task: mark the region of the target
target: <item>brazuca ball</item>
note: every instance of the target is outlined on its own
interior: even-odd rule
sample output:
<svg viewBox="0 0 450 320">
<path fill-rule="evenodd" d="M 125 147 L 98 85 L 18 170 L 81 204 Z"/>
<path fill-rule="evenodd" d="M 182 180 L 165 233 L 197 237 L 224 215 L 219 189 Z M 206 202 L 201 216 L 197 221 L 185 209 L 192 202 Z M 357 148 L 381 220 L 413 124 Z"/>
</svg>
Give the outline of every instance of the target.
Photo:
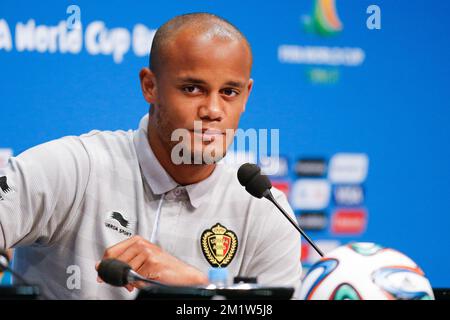
<svg viewBox="0 0 450 320">
<path fill-rule="evenodd" d="M 413 260 L 396 250 L 390 248 L 386 248 L 374 243 L 352 243 L 339 247 L 326 255 L 311 267 L 303 280 L 301 289 L 300 298 L 307 300 L 434 300 L 432 288 L 424 273 Z"/>
</svg>

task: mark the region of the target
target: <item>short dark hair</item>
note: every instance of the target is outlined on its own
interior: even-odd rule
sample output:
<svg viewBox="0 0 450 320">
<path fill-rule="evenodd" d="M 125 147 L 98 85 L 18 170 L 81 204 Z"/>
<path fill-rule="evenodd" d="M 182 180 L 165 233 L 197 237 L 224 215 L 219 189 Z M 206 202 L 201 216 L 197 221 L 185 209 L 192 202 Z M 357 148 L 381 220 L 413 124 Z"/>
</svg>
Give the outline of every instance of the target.
<svg viewBox="0 0 450 320">
<path fill-rule="evenodd" d="M 223 18 L 213 14 L 199 12 L 201 13 L 190 13 L 177 16 L 164 23 L 156 32 L 152 43 L 149 61 L 149 67 L 153 72 L 157 72 L 162 63 L 164 54 L 163 53 L 165 47 L 178 33 L 178 32 L 187 27 L 193 27 L 199 33 L 209 33 L 214 37 L 220 37 L 234 39 L 244 40 L 251 54 L 251 48 L 247 38 L 243 35 L 239 29 L 230 22 Z"/>
</svg>

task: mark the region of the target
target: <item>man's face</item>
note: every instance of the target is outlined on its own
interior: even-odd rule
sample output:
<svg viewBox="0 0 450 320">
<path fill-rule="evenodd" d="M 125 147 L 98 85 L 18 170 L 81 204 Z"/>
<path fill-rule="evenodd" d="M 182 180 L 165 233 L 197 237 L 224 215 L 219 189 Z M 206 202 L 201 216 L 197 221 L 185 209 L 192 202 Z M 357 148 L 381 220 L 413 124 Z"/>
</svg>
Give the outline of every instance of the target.
<svg viewBox="0 0 450 320">
<path fill-rule="evenodd" d="M 189 130 L 189 140 L 185 139 L 184 144 L 189 150 L 191 159 L 204 155 L 205 150 L 217 159 L 223 157 L 232 140 L 252 87 L 252 82 L 250 78 L 251 60 L 250 52 L 244 41 L 215 38 L 208 38 L 204 36 L 193 36 L 187 32 L 181 32 L 173 42 L 168 45 L 165 52 L 165 60 L 154 76 L 155 82 L 154 96 L 151 102 L 155 109 L 153 114 L 155 126 L 149 130 L 156 130 L 159 138 L 170 153 L 172 148 L 180 142 L 170 140 L 174 130 L 182 128 Z M 199 129 L 201 123 L 201 131 L 193 131 Z"/>
</svg>

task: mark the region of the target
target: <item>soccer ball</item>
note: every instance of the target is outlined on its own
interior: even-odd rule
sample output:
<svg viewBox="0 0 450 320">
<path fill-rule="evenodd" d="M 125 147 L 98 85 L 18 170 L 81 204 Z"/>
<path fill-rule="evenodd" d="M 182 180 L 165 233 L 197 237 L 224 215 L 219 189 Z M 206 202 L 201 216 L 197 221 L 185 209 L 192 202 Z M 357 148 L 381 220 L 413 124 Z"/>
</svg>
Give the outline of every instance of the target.
<svg viewBox="0 0 450 320">
<path fill-rule="evenodd" d="M 423 272 L 409 257 L 391 248 L 385 248 L 374 243 L 350 243 L 332 251 L 313 265 L 304 278 L 299 298 L 306 300 L 434 300 L 433 292 L 430 284 Z"/>
</svg>

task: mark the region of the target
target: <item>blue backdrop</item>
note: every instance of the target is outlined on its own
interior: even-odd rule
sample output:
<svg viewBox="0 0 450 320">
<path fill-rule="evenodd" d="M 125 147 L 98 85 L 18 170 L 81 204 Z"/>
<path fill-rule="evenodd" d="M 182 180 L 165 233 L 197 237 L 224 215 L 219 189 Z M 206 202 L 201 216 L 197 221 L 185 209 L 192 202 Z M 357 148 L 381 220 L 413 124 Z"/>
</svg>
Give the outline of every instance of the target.
<svg viewBox="0 0 450 320">
<path fill-rule="evenodd" d="M 351 241 L 372 241 L 395 248 L 407 254 L 422 267 L 434 287 L 449 287 L 450 243 L 450 171 L 447 166 L 450 153 L 449 63 L 450 47 L 448 39 L 450 6 L 449 1 L 341 1 L 337 0 L 335 11 L 322 6 L 313 16 L 313 8 L 322 2 L 313 0 L 245 1 L 226 0 L 212 1 L 69 1 L 41 2 L 43 1 L 0 1 L 0 115 L 1 123 L 0 148 L 11 149 L 15 155 L 37 144 L 66 135 L 78 135 L 94 129 L 136 129 L 139 119 L 149 109 L 141 95 L 138 78 L 139 69 L 147 65 L 148 55 L 141 56 L 143 39 L 164 22 L 177 14 L 201 11 L 219 14 L 237 25 L 248 38 L 254 50 L 254 89 L 241 122 L 241 128 L 280 128 L 280 152 L 289 161 L 289 173 L 276 179 L 286 182 L 291 191 L 298 178 L 294 170 L 297 160 L 306 158 L 323 159 L 327 165 L 338 152 L 368 156 L 368 176 L 351 183 L 364 189 L 364 197 L 356 206 L 365 213 L 363 229 L 336 232 L 332 218 L 339 206 L 331 197 L 324 208 L 312 207 L 305 211 L 323 214 L 325 225 L 309 232 L 311 237 L 329 247 Z M 68 18 L 67 7 L 72 4 L 79 5 L 82 25 L 80 42 L 72 33 L 72 53 L 64 51 L 60 34 L 52 28 Z M 118 39 L 130 36 L 130 46 L 124 54 L 95 54 L 100 39 Z M 381 29 L 370 30 L 366 23 L 371 14 L 366 12 L 370 4 L 377 4 L 381 13 Z M 95 36 L 94 21 L 102 21 L 104 29 L 125 28 L 114 36 Z M 336 188 L 326 169 L 321 180 Z M 89 25 L 94 35 L 90 44 L 86 38 Z M 301 218 L 305 208 L 294 208 Z M 316 29 L 309 27 L 307 21 L 316 23 Z M 314 260 L 303 257 L 306 266 Z M 290 46 L 291 50 L 286 53 L 283 46 Z M 22 50 L 28 40 L 29 50 Z M 314 56 L 308 55 L 308 50 L 316 52 Z M 298 195 L 290 193 L 291 201 Z M 316 59 L 321 51 L 323 60 Z"/>
</svg>

